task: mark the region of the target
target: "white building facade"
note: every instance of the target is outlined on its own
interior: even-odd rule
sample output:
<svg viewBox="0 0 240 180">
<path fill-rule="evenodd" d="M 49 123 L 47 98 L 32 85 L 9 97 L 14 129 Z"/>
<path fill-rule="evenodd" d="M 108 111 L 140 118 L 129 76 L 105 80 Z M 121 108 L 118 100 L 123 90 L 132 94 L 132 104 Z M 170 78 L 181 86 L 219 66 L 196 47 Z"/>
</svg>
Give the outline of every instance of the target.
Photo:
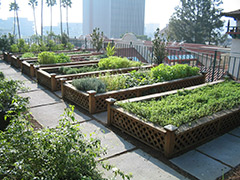
<svg viewBox="0 0 240 180">
<path fill-rule="evenodd" d="M 86 35 L 92 33 L 93 28 L 100 28 L 100 31 L 103 31 L 105 36 L 109 38 L 118 38 L 122 35 L 128 32 L 133 33 L 137 35 L 144 35 L 144 29 L 145 7 L 145 0 L 83 0 L 83 34 Z"/>
</svg>

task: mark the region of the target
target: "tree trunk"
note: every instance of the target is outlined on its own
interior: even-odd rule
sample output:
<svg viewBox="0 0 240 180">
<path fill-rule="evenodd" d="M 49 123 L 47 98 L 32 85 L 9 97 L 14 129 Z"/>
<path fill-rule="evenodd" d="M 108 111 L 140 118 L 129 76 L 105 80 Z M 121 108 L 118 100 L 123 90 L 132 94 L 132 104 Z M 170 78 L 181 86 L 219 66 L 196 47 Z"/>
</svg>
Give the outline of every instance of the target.
<svg viewBox="0 0 240 180">
<path fill-rule="evenodd" d="M 50 33 L 52 33 L 52 6 L 50 6 L 50 14 L 51 16 L 50 19 L 51 17 L 50 22 Z"/>
<path fill-rule="evenodd" d="M 66 6 L 66 18 L 67 30 L 67 34 L 69 38 L 69 32 L 68 19 L 68 6 Z"/>
<path fill-rule="evenodd" d="M 21 39 L 20 26 L 18 15 L 18 11 L 16 11 L 17 21 L 18 31 L 19 39 Z"/>
<path fill-rule="evenodd" d="M 61 6 L 62 8 L 62 4 L 61 0 L 60 1 L 60 27 L 61 37 L 61 39 L 63 34 L 62 27 L 62 10 Z"/>
<path fill-rule="evenodd" d="M 37 30 L 36 18 L 35 11 L 35 7 L 33 5 L 33 11 L 34 19 L 35 27 L 35 31 L 36 37 L 38 35 Z"/>
<path fill-rule="evenodd" d="M 43 40 L 43 0 L 41 0 L 41 40 Z"/>
<path fill-rule="evenodd" d="M 15 37 L 15 32 L 16 20 L 16 14 L 14 10 L 14 17 L 13 30 L 13 34 Z"/>
</svg>

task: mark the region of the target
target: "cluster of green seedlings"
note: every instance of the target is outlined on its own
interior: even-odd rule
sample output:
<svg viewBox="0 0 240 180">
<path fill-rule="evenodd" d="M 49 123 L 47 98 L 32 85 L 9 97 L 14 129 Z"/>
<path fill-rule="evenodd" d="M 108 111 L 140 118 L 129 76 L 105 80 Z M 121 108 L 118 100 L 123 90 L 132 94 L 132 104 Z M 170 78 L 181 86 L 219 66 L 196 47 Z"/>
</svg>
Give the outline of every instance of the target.
<svg viewBox="0 0 240 180">
<path fill-rule="evenodd" d="M 158 125 L 163 126 L 171 124 L 178 127 L 183 124 L 187 124 L 191 125 L 191 122 L 205 116 L 211 115 L 219 111 L 233 108 L 240 105 L 240 84 L 233 81 L 226 81 L 214 85 L 210 85 L 192 90 L 187 90 L 179 91 L 175 94 L 164 97 L 160 99 L 153 99 L 149 101 L 130 102 L 124 103 L 118 103 L 118 105 L 122 107 L 127 111 L 136 115 L 142 119 L 153 123 Z"/>
<path fill-rule="evenodd" d="M 137 71 L 135 70 L 130 73 L 126 74 L 112 75 L 108 74 L 104 76 L 100 76 L 99 78 L 92 77 L 94 78 L 89 78 L 77 79 L 72 81 L 73 86 L 82 91 L 93 90 L 94 90 L 98 93 L 102 93 L 108 91 L 116 90 L 145 85 L 147 85 L 160 82 L 181 78 L 193 76 L 199 74 L 199 68 L 186 65 L 179 64 L 172 66 L 165 65 L 163 64 L 158 65 L 160 66 L 155 67 L 150 70 L 139 70 Z"/>
</svg>

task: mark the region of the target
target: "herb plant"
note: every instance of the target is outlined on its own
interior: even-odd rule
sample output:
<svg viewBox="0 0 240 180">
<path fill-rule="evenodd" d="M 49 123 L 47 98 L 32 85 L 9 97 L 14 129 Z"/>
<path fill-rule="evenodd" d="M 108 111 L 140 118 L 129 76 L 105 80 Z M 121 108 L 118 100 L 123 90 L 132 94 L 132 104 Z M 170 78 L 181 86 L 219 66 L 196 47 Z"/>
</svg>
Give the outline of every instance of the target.
<svg viewBox="0 0 240 180">
<path fill-rule="evenodd" d="M 214 85 L 209 85 L 205 87 L 195 89 L 190 91 L 191 90 L 178 91 L 178 93 L 164 97 L 158 100 L 144 101 L 136 102 L 118 103 L 118 105 L 122 107 L 126 110 L 138 116 L 143 120 L 152 122 L 161 126 L 164 126 L 170 124 L 177 126 L 184 124 L 189 123 L 204 116 L 211 115 L 216 112 L 227 109 L 231 109 L 239 105 L 240 105 L 240 84 L 233 81 L 227 81 Z"/>
<path fill-rule="evenodd" d="M 94 90 L 98 93 L 101 93 L 106 91 L 106 87 L 104 83 L 99 79 L 95 78 L 83 78 L 81 79 L 76 79 L 72 81 L 72 85 L 76 87 L 79 90 L 83 91 Z"/>
</svg>

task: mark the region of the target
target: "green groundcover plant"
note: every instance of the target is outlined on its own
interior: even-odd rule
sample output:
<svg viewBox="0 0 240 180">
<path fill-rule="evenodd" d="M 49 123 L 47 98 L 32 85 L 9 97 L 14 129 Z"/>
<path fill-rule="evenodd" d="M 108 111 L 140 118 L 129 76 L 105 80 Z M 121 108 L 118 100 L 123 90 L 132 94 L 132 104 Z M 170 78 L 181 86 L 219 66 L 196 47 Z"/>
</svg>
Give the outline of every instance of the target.
<svg viewBox="0 0 240 180">
<path fill-rule="evenodd" d="M 74 117 L 73 107 L 72 106 L 66 110 L 59 122 L 59 125 L 55 128 L 44 128 L 40 130 L 34 130 L 26 119 L 22 116 L 12 120 L 6 131 L 0 131 L 0 179 L 50 179 L 63 180 L 67 179 L 100 180 L 106 179 L 102 171 L 99 170 L 99 167 L 103 166 L 103 169 L 113 171 L 113 178 L 119 175 L 123 179 L 130 179 L 131 175 L 126 175 L 118 169 L 110 165 L 97 160 L 101 155 L 107 152 L 102 148 L 100 140 L 90 135 L 90 138 L 86 138 L 84 134 L 81 131 L 79 125 L 73 125 L 72 123 L 76 121 Z"/>
<path fill-rule="evenodd" d="M 125 74 L 113 75 L 107 74 L 104 76 L 99 76 L 98 80 L 94 77 L 95 81 L 100 81 L 105 84 L 105 90 L 108 91 L 123 89 L 145 85 L 166 81 L 169 81 L 175 79 L 193 76 L 199 74 L 199 68 L 186 65 L 179 64 L 172 66 L 165 65 L 163 64 L 158 65 L 160 66 L 155 67 L 150 70 L 143 70 L 141 69 L 137 71 L 135 70 L 129 73 L 130 74 Z M 84 91 L 82 87 L 84 86 L 80 84 L 84 81 L 85 85 L 90 86 L 88 82 L 89 78 L 88 79 L 83 81 L 78 79 L 74 81 L 73 85 L 78 89 Z M 96 86 L 95 88 L 94 88 L 90 90 L 98 89 Z M 80 82 L 81 83 L 76 83 L 76 82 Z"/>
<path fill-rule="evenodd" d="M 127 58 L 123 58 L 115 56 L 111 56 L 107 58 L 103 58 L 99 61 L 98 65 L 89 66 L 85 67 L 77 68 L 63 67 L 59 68 L 59 72 L 62 74 L 72 74 L 88 72 L 95 71 L 111 69 L 115 69 L 133 67 L 139 67 L 143 64 L 142 63 L 129 60 Z"/>
<path fill-rule="evenodd" d="M 22 58 L 32 58 L 36 57 L 33 53 L 27 52 L 28 53 L 24 53 L 21 57 Z"/>
<path fill-rule="evenodd" d="M 167 96 L 163 98 L 156 100 L 144 101 L 136 102 L 118 103 L 118 105 L 122 107 L 127 111 L 132 113 L 144 120 L 152 122 L 161 126 L 164 126 L 170 124 L 177 126 L 184 124 L 190 123 L 193 121 L 205 116 L 210 115 L 216 112 L 227 109 L 231 109 L 239 105 L 240 105 L 240 84 L 233 81 L 227 81 L 214 85 L 209 85 L 205 87 L 194 89 L 196 90 L 190 90 L 178 91 L 176 94 Z"/>
</svg>

